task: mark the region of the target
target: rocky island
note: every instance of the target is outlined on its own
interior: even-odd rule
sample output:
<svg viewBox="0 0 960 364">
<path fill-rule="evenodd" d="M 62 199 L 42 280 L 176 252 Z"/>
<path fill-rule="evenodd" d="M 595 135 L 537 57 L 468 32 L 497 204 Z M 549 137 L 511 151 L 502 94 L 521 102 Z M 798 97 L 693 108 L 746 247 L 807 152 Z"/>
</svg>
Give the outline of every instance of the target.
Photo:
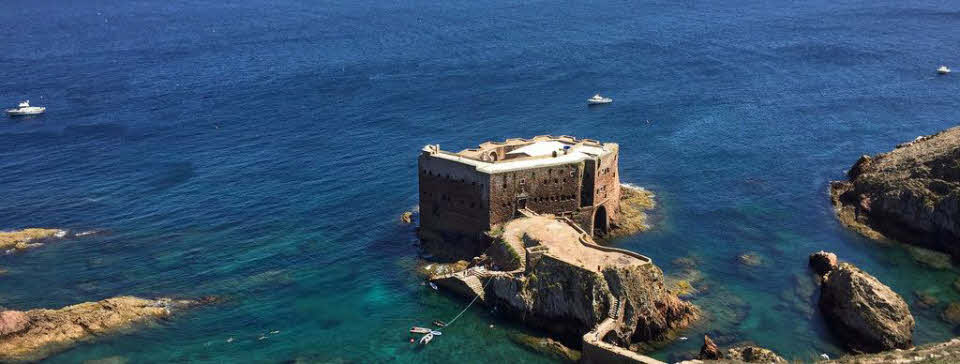
<svg viewBox="0 0 960 364">
<path fill-rule="evenodd" d="M 177 300 L 168 298 L 148 299 L 126 296 L 120 296 L 99 301 L 78 304 L 55 310 L 45 309 L 33 309 L 28 311 L 0 310 L 0 362 L 31 362 L 41 360 L 53 354 L 67 349 L 80 342 L 91 340 L 99 336 L 115 332 L 152 319 L 167 318 L 176 311 L 201 304 L 214 302 L 215 298 L 206 298 L 198 300 Z"/>
<path fill-rule="evenodd" d="M 8 231 L 0 231 L 0 252 L 11 252 L 24 250 L 42 245 L 46 241 L 64 238 L 68 235 L 68 231 L 60 229 L 38 228 L 27 228 L 27 229 Z"/>
<path fill-rule="evenodd" d="M 432 283 L 496 308 L 526 324 L 548 330 L 564 344 L 583 349 L 581 362 L 657 362 L 630 349 L 670 341 L 678 332 L 698 319 L 699 309 L 666 288 L 662 271 L 648 257 L 629 251 L 597 245 L 596 239 L 613 237 L 647 229 L 644 210 L 653 207 L 652 194 L 642 189 L 621 185 L 618 176 L 619 145 L 569 137 L 540 136 L 530 139 L 509 139 L 504 142 L 490 142 L 456 153 L 443 151 L 436 145 L 425 146 L 419 159 L 420 205 L 420 233 L 423 249 L 440 261 L 458 261 L 453 272 L 435 273 L 430 276 Z"/>
<path fill-rule="evenodd" d="M 914 141 L 898 145 L 893 151 L 872 156 L 863 156 L 847 171 L 848 180 L 831 182 L 830 195 L 840 222 L 869 237 L 876 239 L 892 239 L 905 243 L 918 245 L 949 253 L 955 257 L 960 257 L 960 181 L 960 126 L 933 135 L 919 137 Z"/>
</svg>

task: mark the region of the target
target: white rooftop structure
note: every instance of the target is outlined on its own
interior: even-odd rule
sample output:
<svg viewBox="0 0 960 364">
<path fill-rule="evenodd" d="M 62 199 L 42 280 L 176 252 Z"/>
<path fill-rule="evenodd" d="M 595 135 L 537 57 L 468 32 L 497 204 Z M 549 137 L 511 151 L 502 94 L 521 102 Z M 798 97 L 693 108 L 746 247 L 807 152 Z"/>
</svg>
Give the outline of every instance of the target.
<svg viewBox="0 0 960 364">
<path fill-rule="evenodd" d="M 532 157 L 546 156 L 551 155 L 555 152 L 563 150 L 565 146 L 570 147 L 558 141 L 540 141 L 529 145 L 521 147 L 507 153 L 508 154 L 525 154 Z"/>
<path fill-rule="evenodd" d="M 602 143 L 587 139 L 580 140 L 565 136 L 558 137 L 546 136 L 539 136 L 532 139 L 511 139 L 503 143 L 486 142 L 478 149 L 470 149 L 455 153 L 440 150 L 439 145 L 427 145 L 422 150 L 437 158 L 444 159 L 472 166 L 479 172 L 490 174 L 514 171 L 526 169 L 574 163 L 588 159 L 593 159 L 616 151 L 619 146 L 615 143 Z M 509 145 L 521 145 L 505 153 L 509 157 L 498 160 L 482 159 L 481 156 L 499 146 Z"/>
</svg>

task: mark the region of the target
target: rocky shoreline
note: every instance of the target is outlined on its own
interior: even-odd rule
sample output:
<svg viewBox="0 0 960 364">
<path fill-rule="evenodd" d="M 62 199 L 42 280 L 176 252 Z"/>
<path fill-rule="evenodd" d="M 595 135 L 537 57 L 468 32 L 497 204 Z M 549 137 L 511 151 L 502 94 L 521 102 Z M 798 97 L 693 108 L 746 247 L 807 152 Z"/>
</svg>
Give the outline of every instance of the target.
<svg viewBox="0 0 960 364">
<path fill-rule="evenodd" d="M 84 237 L 101 234 L 104 231 L 94 230 L 76 232 L 64 229 L 48 228 L 26 228 L 26 229 L 6 231 L 0 231 L 0 252 L 10 254 L 42 246 L 47 243 L 73 238 Z"/>
<path fill-rule="evenodd" d="M 194 300 L 179 300 L 167 298 L 148 299 L 126 296 L 120 296 L 99 301 L 78 304 L 55 310 L 45 309 L 34 309 L 27 311 L 6 310 L 0 311 L 0 362 L 29 362 L 38 361 L 56 353 L 66 350 L 81 342 L 92 340 L 100 336 L 116 332 L 153 319 L 161 319 L 169 317 L 176 312 L 199 305 L 216 302 L 216 298 L 210 297 Z"/>
<path fill-rule="evenodd" d="M 872 156 L 863 155 L 847 172 L 848 180 L 831 182 L 830 195 L 838 218 L 846 226 L 870 238 L 881 240 L 894 240 L 942 251 L 960 258 L 960 151 L 960 127 L 955 127 L 930 136 L 922 136 L 913 141 L 899 145 L 892 151 Z"/>
<path fill-rule="evenodd" d="M 620 206 L 621 212 L 620 219 L 612 224 L 610 231 L 604 236 L 597 240 L 606 241 L 647 231 L 652 227 L 649 224 L 647 212 L 656 207 L 655 196 L 652 192 L 641 187 L 628 184 L 621 184 L 621 189 Z"/>
</svg>

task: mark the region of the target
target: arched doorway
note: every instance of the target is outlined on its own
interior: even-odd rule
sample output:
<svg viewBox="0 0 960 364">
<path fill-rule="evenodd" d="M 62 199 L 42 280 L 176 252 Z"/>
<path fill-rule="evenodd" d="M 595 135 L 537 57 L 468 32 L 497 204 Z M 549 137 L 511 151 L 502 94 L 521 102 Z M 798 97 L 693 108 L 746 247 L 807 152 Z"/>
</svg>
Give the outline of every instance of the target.
<svg viewBox="0 0 960 364">
<path fill-rule="evenodd" d="M 602 204 L 596 208 L 594 215 L 593 224 L 593 236 L 601 236 L 605 235 L 608 231 L 608 222 L 606 209 Z"/>
<path fill-rule="evenodd" d="M 499 157 L 496 151 L 494 151 L 489 154 L 489 158 L 490 160 L 495 162 L 498 161 Z"/>
</svg>

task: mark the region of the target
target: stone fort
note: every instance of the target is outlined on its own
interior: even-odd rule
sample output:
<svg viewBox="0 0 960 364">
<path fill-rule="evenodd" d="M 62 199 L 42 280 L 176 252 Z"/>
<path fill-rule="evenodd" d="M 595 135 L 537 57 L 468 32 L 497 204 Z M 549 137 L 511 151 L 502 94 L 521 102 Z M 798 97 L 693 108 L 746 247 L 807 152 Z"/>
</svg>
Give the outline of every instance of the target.
<svg viewBox="0 0 960 364">
<path fill-rule="evenodd" d="M 615 143 L 603 143 L 589 139 L 579 139 L 569 136 L 554 136 L 544 135 L 529 139 L 515 138 L 500 142 L 486 142 L 475 148 L 454 152 L 441 150 L 439 145 L 426 145 L 419 157 L 419 189 L 421 238 L 452 242 L 467 240 L 483 241 L 486 232 L 526 212 L 567 217 L 595 236 L 604 235 L 616 221 L 620 213 L 620 185 L 618 171 L 619 146 Z"/>
</svg>

